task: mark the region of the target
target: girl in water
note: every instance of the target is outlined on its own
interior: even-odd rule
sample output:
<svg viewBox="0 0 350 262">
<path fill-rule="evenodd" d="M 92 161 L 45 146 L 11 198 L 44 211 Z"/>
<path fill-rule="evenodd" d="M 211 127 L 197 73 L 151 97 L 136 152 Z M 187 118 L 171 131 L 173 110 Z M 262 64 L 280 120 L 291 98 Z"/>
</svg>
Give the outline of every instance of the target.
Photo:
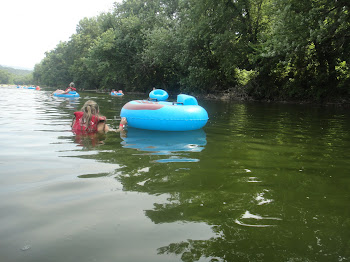
<svg viewBox="0 0 350 262">
<path fill-rule="evenodd" d="M 114 131 L 118 132 L 123 131 L 126 124 L 127 124 L 126 117 L 122 118 L 119 126 L 117 130 L 110 129 L 106 122 L 106 117 L 99 115 L 99 107 L 96 102 L 92 100 L 88 100 L 84 105 L 81 110 L 74 113 L 74 117 L 71 125 L 74 133 L 78 134 L 87 133 L 92 133 L 103 132 Z"/>
</svg>

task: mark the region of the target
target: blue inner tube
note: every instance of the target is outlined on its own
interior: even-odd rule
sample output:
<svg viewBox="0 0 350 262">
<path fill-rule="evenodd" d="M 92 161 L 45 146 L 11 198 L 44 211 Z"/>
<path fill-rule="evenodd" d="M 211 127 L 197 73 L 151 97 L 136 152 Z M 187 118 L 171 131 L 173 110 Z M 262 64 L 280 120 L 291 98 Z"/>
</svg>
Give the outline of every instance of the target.
<svg viewBox="0 0 350 262">
<path fill-rule="evenodd" d="M 197 101 L 194 97 L 186 95 L 178 95 L 177 102 L 137 100 L 131 101 L 124 105 L 120 114 L 121 117 L 126 117 L 128 122 L 128 126 L 148 130 L 171 131 L 183 131 L 196 130 L 202 128 L 208 122 L 208 115 L 206 110 L 202 107 L 198 105 Z"/>
<path fill-rule="evenodd" d="M 71 91 L 66 94 L 56 93 L 54 93 L 54 96 L 59 97 L 65 97 L 69 98 L 76 97 L 80 97 L 80 95 L 75 91 Z"/>
<path fill-rule="evenodd" d="M 153 99 L 157 100 L 158 101 L 163 101 L 167 100 L 169 96 L 167 92 L 164 90 L 160 89 L 156 89 L 152 91 L 151 91 L 149 95 L 150 98 Z"/>
<path fill-rule="evenodd" d="M 114 96 L 122 96 L 123 94 L 124 93 L 111 92 L 111 95 Z"/>
</svg>

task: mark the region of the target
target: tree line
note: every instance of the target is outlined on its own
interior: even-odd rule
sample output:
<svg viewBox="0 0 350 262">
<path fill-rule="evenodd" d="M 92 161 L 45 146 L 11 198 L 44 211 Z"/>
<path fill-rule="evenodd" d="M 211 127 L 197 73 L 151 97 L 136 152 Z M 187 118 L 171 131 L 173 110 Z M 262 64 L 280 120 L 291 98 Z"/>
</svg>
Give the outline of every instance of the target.
<svg viewBox="0 0 350 262">
<path fill-rule="evenodd" d="M 77 26 L 76 31 L 67 42 L 60 42 L 53 50 L 46 52 L 45 58 L 35 66 L 33 77 L 37 84 L 43 86 L 64 87 L 73 80 L 80 89 L 122 89 L 128 92 L 136 91 L 145 92 L 154 87 L 165 89 L 171 93 L 185 92 L 194 94 L 217 95 L 246 99 L 293 100 L 327 101 L 348 98 L 350 81 L 349 61 L 350 57 L 350 2 L 345 0 L 203 0 L 125 0 L 121 3 L 115 3 L 111 11 L 92 18 L 83 18 Z"/>
<path fill-rule="evenodd" d="M 0 84 L 9 84 L 24 85 L 28 85 L 33 83 L 33 78 L 32 71 L 30 70 L 17 69 L 9 67 L 1 66 L 0 64 Z"/>
</svg>

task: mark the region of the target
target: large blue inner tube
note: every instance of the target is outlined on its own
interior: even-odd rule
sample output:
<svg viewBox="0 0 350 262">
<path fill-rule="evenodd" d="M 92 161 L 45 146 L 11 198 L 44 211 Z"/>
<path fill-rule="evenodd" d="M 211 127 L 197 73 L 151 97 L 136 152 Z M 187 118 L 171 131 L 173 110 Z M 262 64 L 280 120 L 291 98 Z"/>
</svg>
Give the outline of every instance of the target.
<svg viewBox="0 0 350 262">
<path fill-rule="evenodd" d="M 126 117 L 128 122 L 128 126 L 142 129 L 166 131 L 186 131 L 200 129 L 208 122 L 208 115 L 205 109 L 198 105 L 197 101 L 194 97 L 186 95 L 178 95 L 178 101 L 176 102 L 137 100 L 131 101 L 124 105 L 121 111 L 121 117 Z"/>
<path fill-rule="evenodd" d="M 153 99 L 157 100 L 158 101 L 163 101 L 167 100 L 169 96 L 167 92 L 164 90 L 160 89 L 156 89 L 152 91 L 151 91 L 149 95 L 150 98 Z"/>
</svg>

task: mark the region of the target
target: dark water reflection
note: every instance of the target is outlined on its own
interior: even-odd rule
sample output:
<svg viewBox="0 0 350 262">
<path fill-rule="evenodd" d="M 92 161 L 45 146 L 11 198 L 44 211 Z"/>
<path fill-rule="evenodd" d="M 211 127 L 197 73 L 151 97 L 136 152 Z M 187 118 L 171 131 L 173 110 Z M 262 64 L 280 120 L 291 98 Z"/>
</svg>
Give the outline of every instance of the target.
<svg viewBox="0 0 350 262">
<path fill-rule="evenodd" d="M 350 164 L 350 115 L 348 110 L 319 106 L 198 101 L 208 111 L 210 119 L 204 129 L 193 132 L 157 132 L 129 129 L 126 136 L 111 132 L 103 136 L 75 137 L 69 127 L 73 113 L 89 99 L 96 100 L 111 126 L 115 128 L 121 107 L 129 100 L 143 97 L 111 97 L 106 94 L 81 93 L 81 98 L 72 100 L 53 98 L 46 91 L 0 89 L 1 108 L 3 112 L 0 136 L 2 143 L 0 181 L 0 221 L 3 226 L 0 230 L 0 247 L 1 261 L 232 261 L 349 261 L 350 225 Z"/>
</svg>

